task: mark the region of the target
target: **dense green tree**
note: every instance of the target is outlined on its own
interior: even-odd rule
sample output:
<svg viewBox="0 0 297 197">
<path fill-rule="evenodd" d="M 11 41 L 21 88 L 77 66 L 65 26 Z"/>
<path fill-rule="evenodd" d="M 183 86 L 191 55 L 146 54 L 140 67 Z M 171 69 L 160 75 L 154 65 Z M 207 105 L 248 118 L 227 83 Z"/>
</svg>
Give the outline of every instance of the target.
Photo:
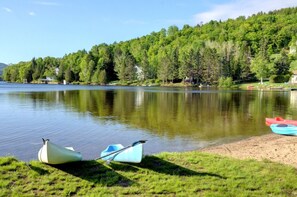
<svg viewBox="0 0 297 197">
<path fill-rule="evenodd" d="M 106 71 L 105 70 L 101 70 L 99 74 L 98 83 L 101 84 L 106 84 L 107 82 Z"/>
<path fill-rule="evenodd" d="M 170 73 L 170 65 L 171 63 L 168 55 L 165 51 L 161 51 L 159 54 L 158 65 L 159 63 L 158 74 L 158 78 L 161 79 L 163 83 L 168 82 Z"/>
<path fill-rule="evenodd" d="M 289 74 L 290 65 L 288 56 L 284 50 L 282 50 L 280 54 L 275 54 L 270 56 L 270 60 L 274 65 L 274 70 L 276 75 L 284 75 Z"/>
<path fill-rule="evenodd" d="M 79 73 L 80 79 L 80 81 L 87 82 L 85 83 L 89 83 L 91 82 L 91 78 L 93 74 L 93 72 L 95 68 L 95 62 L 92 60 L 90 55 L 86 54 L 82 59 L 79 65 L 80 67 L 81 72 Z"/>
<path fill-rule="evenodd" d="M 130 53 L 128 49 L 125 47 L 128 47 L 124 45 L 119 48 L 116 49 L 115 56 L 115 70 L 117 73 L 118 78 L 122 81 L 131 81 L 136 79 L 136 70 L 135 65 L 136 67 L 136 62 L 134 58 Z"/>
<path fill-rule="evenodd" d="M 193 47 L 192 45 L 188 45 L 184 47 L 180 50 L 179 60 L 180 62 L 179 73 L 179 77 L 184 80 L 187 79 L 192 83 L 195 78 L 197 81 L 197 83 L 201 81 L 202 77 L 202 70 L 200 50 L 198 47 Z"/>
<path fill-rule="evenodd" d="M 65 75 L 64 73 L 65 77 L 65 80 L 69 83 L 70 83 L 74 81 L 74 74 L 70 67 L 68 67 L 65 71 Z"/>
<path fill-rule="evenodd" d="M 203 49 L 201 58 L 202 70 L 203 68 L 202 73 L 203 71 L 202 78 L 203 82 L 207 83 L 208 84 L 213 84 L 214 82 L 218 82 L 218 80 L 220 76 L 220 69 L 219 71 L 220 65 L 219 67 L 220 63 L 219 57 L 217 53 L 216 49 L 210 48 L 211 47 L 207 47 Z"/>
<path fill-rule="evenodd" d="M 263 78 L 269 77 L 274 71 L 274 65 L 268 62 L 268 60 L 263 57 L 264 56 L 258 55 L 252 60 L 251 65 L 251 71 L 255 73 L 256 77 L 261 81 L 261 85 L 263 82 Z"/>
<path fill-rule="evenodd" d="M 297 70 L 297 60 L 295 60 L 291 62 L 289 71 L 292 72 L 296 71 L 294 72 L 296 72 Z"/>
<path fill-rule="evenodd" d="M 178 49 L 174 47 L 161 47 L 158 53 L 158 78 L 162 80 L 163 82 L 164 83 L 170 81 L 172 81 L 177 78 L 178 74 Z"/>
<path fill-rule="evenodd" d="M 251 54 L 251 50 L 246 41 L 243 41 L 240 47 L 239 54 L 239 65 L 240 65 L 237 70 L 236 69 L 234 76 L 235 74 L 235 79 L 242 81 L 247 80 L 251 80 L 253 77 L 250 69 L 251 59 L 252 59 Z"/>
<path fill-rule="evenodd" d="M 168 27 L 167 34 L 168 37 L 176 37 L 179 32 L 179 31 L 178 27 L 174 25 L 175 26 L 172 26 Z"/>
<path fill-rule="evenodd" d="M 38 63 L 35 59 L 34 57 L 31 61 L 31 68 L 33 72 L 32 76 L 33 80 L 38 80 L 41 76 L 41 66 L 42 68 L 40 57 Z"/>
<path fill-rule="evenodd" d="M 148 58 L 147 52 L 144 52 L 140 63 L 139 64 L 143 74 L 143 79 L 145 80 L 149 79 L 153 79 L 156 78 L 154 69 L 149 63 Z"/>
<path fill-rule="evenodd" d="M 11 68 L 5 67 L 7 68 L 4 68 L 3 72 L 2 77 L 4 81 L 8 81 L 11 82 L 10 77 L 11 73 L 10 75 Z"/>
<path fill-rule="evenodd" d="M 30 63 L 22 62 L 19 64 L 22 66 L 19 66 L 19 74 L 20 82 L 26 82 L 30 83 L 33 79 L 32 78 L 32 71 Z"/>
<path fill-rule="evenodd" d="M 173 46 L 168 49 L 170 64 L 169 70 L 170 68 L 169 77 L 169 81 L 170 79 L 173 83 L 173 81 L 178 78 L 178 69 L 179 65 L 178 58 L 179 54 L 178 53 L 179 51 L 177 47 L 175 46 Z"/>
<path fill-rule="evenodd" d="M 3 72 L 3 78 L 5 81 L 16 82 L 20 82 L 19 77 L 19 66 L 14 65 L 12 66 L 6 67 Z"/>
</svg>

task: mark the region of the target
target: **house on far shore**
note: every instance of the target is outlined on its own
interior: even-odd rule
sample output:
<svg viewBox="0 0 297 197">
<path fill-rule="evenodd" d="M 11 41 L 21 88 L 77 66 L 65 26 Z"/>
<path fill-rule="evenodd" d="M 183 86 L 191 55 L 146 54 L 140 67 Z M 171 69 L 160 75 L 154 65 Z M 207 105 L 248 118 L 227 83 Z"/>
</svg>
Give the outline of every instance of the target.
<svg viewBox="0 0 297 197">
<path fill-rule="evenodd" d="M 139 66 L 135 65 L 137 79 L 140 80 L 144 80 L 144 75 L 143 71 Z"/>
<path fill-rule="evenodd" d="M 290 80 L 290 83 L 295 84 L 297 84 L 297 70 L 295 70 L 295 72 L 294 70 Z"/>
</svg>

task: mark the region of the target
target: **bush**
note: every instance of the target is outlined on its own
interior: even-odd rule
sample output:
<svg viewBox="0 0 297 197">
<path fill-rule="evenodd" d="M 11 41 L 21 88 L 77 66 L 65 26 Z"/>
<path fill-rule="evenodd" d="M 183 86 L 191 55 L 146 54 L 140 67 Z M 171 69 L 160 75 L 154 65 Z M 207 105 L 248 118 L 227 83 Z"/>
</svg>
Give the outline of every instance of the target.
<svg viewBox="0 0 297 197">
<path fill-rule="evenodd" d="M 270 76 L 269 81 L 271 83 L 282 83 L 289 82 L 291 76 L 288 74 L 286 75 L 274 75 Z"/>
<path fill-rule="evenodd" d="M 234 83 L 231 77 L 220 77 L 218 83 L 218 87 L 225 88 L 232 88 L 234 85 Z"/>
</svg>

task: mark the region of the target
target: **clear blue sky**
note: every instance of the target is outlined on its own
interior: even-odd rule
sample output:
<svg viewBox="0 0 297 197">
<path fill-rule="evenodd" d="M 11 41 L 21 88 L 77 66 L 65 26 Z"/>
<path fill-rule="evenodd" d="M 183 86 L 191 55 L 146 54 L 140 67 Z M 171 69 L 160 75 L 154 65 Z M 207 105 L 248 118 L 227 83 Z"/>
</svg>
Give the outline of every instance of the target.
<svg viewBox="0 0 297 197">
<path fill-rule="evenodd" d="M 167 29 L 170 25 L 175 25 L 181 28 L 186 24 L 193 26 L 201 22 L 205 23 L 211 20 L 224 20 L 228 18 L 235 18 L 242 15 L 248 16 L 261 11 L 265 12 L 281 8 L 297 6 L 297 0 L 184 0 L 0 0 L 0 61 L 7 64 L 30 60 L 34 57 L 44 57 L 48 56 L 57 57 L 62 57 L 66 54 L 74 52 L 83 49 L 90 50 L 92 46 L 102 43 L 110 44 L 114 42 L 123 41 L 149 34 L 154 31 L 156 32 L 163 28 Z"/>
</svg>

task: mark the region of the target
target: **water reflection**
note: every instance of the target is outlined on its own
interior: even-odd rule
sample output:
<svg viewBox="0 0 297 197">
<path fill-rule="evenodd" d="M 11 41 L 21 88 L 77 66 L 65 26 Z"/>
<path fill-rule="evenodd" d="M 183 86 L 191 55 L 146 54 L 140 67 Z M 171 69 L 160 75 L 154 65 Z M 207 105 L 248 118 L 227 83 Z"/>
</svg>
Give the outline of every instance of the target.
<svg viewBox="0 0 297 197">
<path fill-rule="evenodd" d="M 291 108 L 296 108 L 297 110 L 297 91 L 291 91 L 290 94 L 290 100 Z"/>
<path fill-rule="evenodd" d="M 265 117 L 280 116 L 297 119 L 296 108 L 297 103 L 296 96 L 297 92 L 245 91 L 226 91 L 186 89 L 174 88 L 146 88 L 142 87 L 128 88 L 118 87 L 96 88 L 95 87 L 78 89 L 62 89 L 42 91 L 23 91 L 4 93 L 0 94 L 3 101 L 1 106 L 4 110 L 0 115 L 4 117 L 5 112 L 14 110 L 16 114 L 11 114 L 10 120 L 18 120 L 25 113 L 28 119 L 22 123 L 23 130 L 30 129 L 37 132 L 29 133 L 35 137 L 54 136 L 61 142 L 65 142 L 65 138 L 58 137 L 67 134 L 67 139 L 70 144 L 75 142 L 78 146 L 86 152 L 95 151 L 91 154 L 92 158 L 109 143 L 129 143 L 136 138 L 144 137 L 152 141 L 147 145 L 148 153 L 166 151 L 180 151 L 198 148 L 214 143 L 218 143 L 251 136 L 264 134 L 270 132 L 269 128 L 265 126 L 264 121 Z M 21 131 L 11 122 L 12 126 L 6 123 L 2 129 L 15 130 L 15 134 L 10 137 L 22 136 Z M 98 148 L 98 141 L 103 145 Z M 2 142 L 6 142 L 2 137 Z M 43 129 L 42 133 L 39 128 Z"/>
<path fill-rule="evenodd" d="M 267 130 L 263 122 L 265 116 L 285 115 L 294 100 L 292 100 L 294 92 L 290 94 L 287 92 L 265 92 L 261 91 L 257 92 L 246 91 L 228 92 L 191 92 L 147 91 L 143 88 L 135 88 L 134 92 L 121 89 L 109 91 L 99 90 L 76 90 L 66 91 L 44 92 L 12 94 L 11 97 L 18 96 L 18 99 L 27 101 L 29 96 L 33 103 L 33 108 L 39 108 L 46 107 L 48 108 L 57 107 L 57 103 L 62 105 L 68 110 L 75 111 L 81 114 L 91 114 L 93 118 L 101 119 L 108 117 L 115 121 L 145 130 L 159 136 L 165 136 L 171 138 L 178 136 L 184 136 L 193 137 L 199 139 L 213 139 L 221 137 L 236 135 L 253 135 L 265 132 Z"/>
</svg>

